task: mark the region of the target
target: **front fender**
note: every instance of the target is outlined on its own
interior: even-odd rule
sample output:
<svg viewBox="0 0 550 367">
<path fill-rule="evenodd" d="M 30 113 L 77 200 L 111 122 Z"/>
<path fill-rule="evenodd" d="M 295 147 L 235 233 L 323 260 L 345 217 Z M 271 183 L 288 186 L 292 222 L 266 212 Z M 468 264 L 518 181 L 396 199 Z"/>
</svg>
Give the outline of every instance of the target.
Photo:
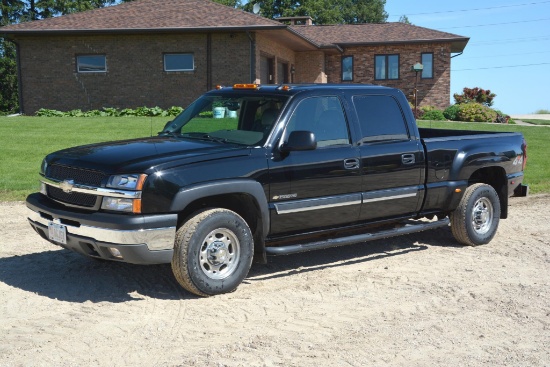
<svg viewBox="0 0 550 367">
<path fill-rule="evenodd" d="M 270 221 L 269 210 L 267 200 L 262 186 L 259 182 L 245 179 L 231 179 L 198 184 L 183 188 L 175 195 L 170 208 L 170 212 L 181 212 L 191 203 L 199 199 L 218 195 L 229 194 L 247 194 L 253 197 L 257 203 L 261 213 L 262 218 L 263 232 L 265 237 L 269 232 L 270 226 Z"/>
</svg>

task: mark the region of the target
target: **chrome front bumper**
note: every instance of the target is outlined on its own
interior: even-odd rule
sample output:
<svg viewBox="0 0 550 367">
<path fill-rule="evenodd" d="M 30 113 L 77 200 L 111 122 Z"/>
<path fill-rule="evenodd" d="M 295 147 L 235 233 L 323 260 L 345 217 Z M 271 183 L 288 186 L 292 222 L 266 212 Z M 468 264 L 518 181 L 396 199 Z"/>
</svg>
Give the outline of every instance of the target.
<svg viewBox="0 0 550 367">
<path fill-rule="evenodd" d="M 74 212 L 48 206 L 40 194 L 34 194 L 27 198 L 27 216 L 30 224 L 41 237 L 55 244 L 80 253 L 84 255 L 118 261 L 141 264 L 169 263 L 172 257 L 177 221 L 177 214 L 172 214 L 134 216 L 98 213 L 90 213 Z M 67 237 L 67 244 L 62 244 L 51 241 L 48 236 L 48 225 L 52 222 L 66 227 Z M 117 249 L 121 256 L 113 256 L 113 249 Z"/>
</svg>

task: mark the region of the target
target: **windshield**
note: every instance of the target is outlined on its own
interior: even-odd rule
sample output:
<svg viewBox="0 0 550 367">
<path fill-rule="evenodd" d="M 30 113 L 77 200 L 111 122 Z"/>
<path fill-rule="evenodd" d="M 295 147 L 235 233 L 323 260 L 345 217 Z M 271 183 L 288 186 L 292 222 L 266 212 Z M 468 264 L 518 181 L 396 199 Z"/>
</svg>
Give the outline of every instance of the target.
<svg viewBox="0 0 550 367">
<path fill-rule="evenodd" d="M 168 123 L 160 134 L 194 139 L 209 140 L 226 143 L 231 143 L 249 146 L 261 145 L 265 142 L 284 104 L 287 100 L 288 96 L 268 96 L 246 95 L 222 95 L 218 96 L 210 95 L 200 97 L 172 121 Z"/>
</svg>

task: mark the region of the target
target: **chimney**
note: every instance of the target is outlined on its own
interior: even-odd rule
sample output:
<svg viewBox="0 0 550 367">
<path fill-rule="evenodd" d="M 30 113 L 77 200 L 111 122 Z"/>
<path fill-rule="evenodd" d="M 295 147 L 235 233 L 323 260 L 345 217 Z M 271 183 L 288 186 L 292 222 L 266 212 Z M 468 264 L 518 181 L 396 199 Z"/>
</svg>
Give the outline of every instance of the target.
<svg viewBox="0 0 550 367">
<path fill-rule="evenodd" d="M 276 20 L 282 23 L 289 25 L 302 25 L 309 26 L 313 25 L 313 19 L 309 16 L 298 16 L 296 17 L 282 17 L 276 18 Z"/>
</svg>

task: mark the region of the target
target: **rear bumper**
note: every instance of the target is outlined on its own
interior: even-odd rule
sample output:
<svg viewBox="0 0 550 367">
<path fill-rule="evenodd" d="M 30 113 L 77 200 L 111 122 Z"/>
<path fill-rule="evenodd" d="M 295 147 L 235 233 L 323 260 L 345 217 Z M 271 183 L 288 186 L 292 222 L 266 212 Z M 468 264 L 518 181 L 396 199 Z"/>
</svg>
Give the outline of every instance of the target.
<svg viewBox="0 0 550 367">
<path fill-rule="evenodd" d="M 55 244 L 87 256 L 109 260 L 119 261 L 137 264 L 149 264 L 170 263 L 173 253 L 173 243 L 175 238 L 177 219 L 177 214 L 143 215 L 121 215 L 97 212 L 90 213 L 71 211 L 52 202 L 40 194 L 32 194 L 27 198 L 28 218 L 30 224 L 41 237 Z M 67 244 L 61 244 L 50 240 L 48 234 L 48 225 L 51 221 L 66 227 L 67 237 Z M 120 255 L 115 256 L 113 250 L 118 250 Z"/>
</svg>

